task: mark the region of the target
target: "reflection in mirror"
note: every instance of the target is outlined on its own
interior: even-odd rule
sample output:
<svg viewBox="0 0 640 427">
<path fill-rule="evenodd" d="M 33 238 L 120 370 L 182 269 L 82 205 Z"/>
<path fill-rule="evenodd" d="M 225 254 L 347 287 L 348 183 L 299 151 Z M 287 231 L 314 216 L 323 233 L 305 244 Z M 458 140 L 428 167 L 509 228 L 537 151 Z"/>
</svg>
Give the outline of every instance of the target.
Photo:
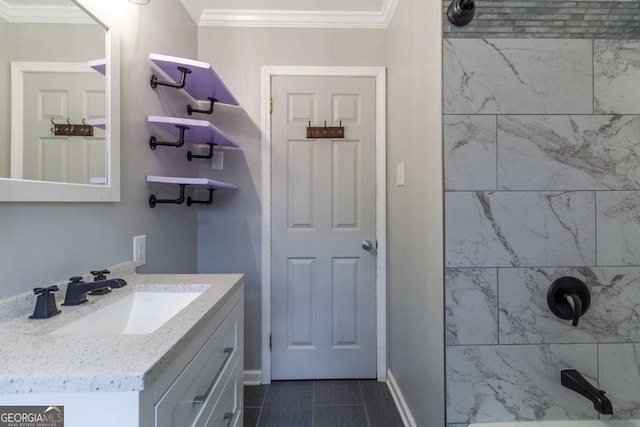
<svg viewBox="0 0 640 427">
<path fill-rule="evenodd" d="M 106 180 L 106 131 L 88 124 L 106 118 L 106 77 L 90 67 L 90 61 L 105 57 L 105 29 L 69 0 L 59 0 L 58 14 L 52 14 L 50 9 L 40 6 L 43 13 L 32 23 L 9 15 L 7 20 L 0 20 L 0 40 L 4 40 L 0 57 L 5 70 L 10 69 L 11 73 L 1 73 L 9 80 L 10 90 L 0 89 L 0 93 L 13 93 L 19 96 L 3 96 L 11 104 L 3 111 L 11 111 L 10 126 L 2 126 L 3 132 L 0 136 L 0 177 L 5 178 L 85 184 L 104 184 Z M 28 2 L 42 3 L 38 0 L 19 0 L 22 7 Z"/>
<path fill-rule="evenodd" d="M 0 24 L 0 96 L 0 117 L 0 202 L 119 202 L 120 196 L 120 41 L 116 3 L 102 0 L 0 0 L 0 16 L 8 18 Z M 74 95 L 73 90 L 85 84 L 74 79 L 82 74 L 101 82 Z M 73 80 L 63 85 L 56 73 Z M 35 119 L 29 114 L 35 109 Z"/>
</svg>

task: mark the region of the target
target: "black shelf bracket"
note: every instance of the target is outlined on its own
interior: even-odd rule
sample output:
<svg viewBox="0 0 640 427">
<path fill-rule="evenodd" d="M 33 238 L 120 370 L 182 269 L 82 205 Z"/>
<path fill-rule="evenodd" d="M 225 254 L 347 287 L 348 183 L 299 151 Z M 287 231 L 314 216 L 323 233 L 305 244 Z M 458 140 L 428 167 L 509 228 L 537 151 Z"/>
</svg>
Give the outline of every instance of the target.
<svg viewBox="0 0 640 427">
<path fill-rule="evenodd" d="M 210 106 L 208 110 L 196 109 L 194 108 L 190 105 L 187 106 L 187 111 L 188 115 L 192 115 L 194 112 L 199 113 L 208 114 L 212 114 L 214 111 L 214 104 L 219 101 L 216 98 L 208 97 L 208 99 L 210 102 Z"/>
<path fill-rule="evenodd" d="M 149 205 L 152 209 L 158 204 L 182 204 L 185 200 L 185 190 L 186 184 L 178 184 L 180 188 L 179 198 L 175 199 L 157 199 L 153 193 L 149 198 Z"/>
<path fill-rule="evenodd" d="M 158 85 L 171 87 L 181 89 L 185 86 L 186 82 L 186 75 L 191 73 L 191 70 L 185 67 L 179 66 L 177 68 L 181 73 L 181 79 L 179 83 L 159 81 L 156 74 L 151 75 L 150 84 L 154 90 Z"/>
<path fill-rule="evenodd" d="M 190 163 L 194 158 L 199 159 L 212 159 L 213 157 L 214 147 L 218 144 L 210 143 L 209 146 L 209 153 L 205 155 L 198 155 L 194 154 L 189 150 L 187 154 L 187 158 Z"/>
<path fill-rule="evenodd" d="M 191 129 L 187 126 L 181 125 L 175 125 L 180 131 L 179 140 L 176 142 L 169 142 L 157 141 L 156 137 L 152 136 L 149 141 L 149 145 L 151 150 L 155 150 L 157 146 L 161 146 L 182 147 L 185 142 L 185 131 Z"/>
<path fill-rule="evenodd" d="M 208 188 L 209 194 L 209 198 L 206 200 L 195 200 L 191 197 L 187 197 L 187 206 L 191 206 L 193 204 L 198 204 L 211 205 L 213 202 L 213 194 L 215 190 L 215 189 L 211 188 L 209 190 Z"/>
</svg>

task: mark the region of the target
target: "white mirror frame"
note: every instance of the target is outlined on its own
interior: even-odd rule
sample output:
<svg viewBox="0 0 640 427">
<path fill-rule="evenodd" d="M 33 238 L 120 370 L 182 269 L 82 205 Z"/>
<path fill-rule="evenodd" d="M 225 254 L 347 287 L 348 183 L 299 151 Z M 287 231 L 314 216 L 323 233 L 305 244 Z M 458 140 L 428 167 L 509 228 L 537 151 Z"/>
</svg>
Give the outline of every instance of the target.
<svg viewBox="0 0 640 427">
<path fill-rule="evenodd" d="M 106 52 L 107 120 L 106 126 L 108 139 L 106 156 L 107 162 L 107 181 L 105 185 L 78 184 L 10 179 L 11 178 L 0 178 L 0 202 L 120 202 L 120 36 L 115 18 L 101 0 L 71 0 L 104 27 L 106 31 Z"/>
</svg>

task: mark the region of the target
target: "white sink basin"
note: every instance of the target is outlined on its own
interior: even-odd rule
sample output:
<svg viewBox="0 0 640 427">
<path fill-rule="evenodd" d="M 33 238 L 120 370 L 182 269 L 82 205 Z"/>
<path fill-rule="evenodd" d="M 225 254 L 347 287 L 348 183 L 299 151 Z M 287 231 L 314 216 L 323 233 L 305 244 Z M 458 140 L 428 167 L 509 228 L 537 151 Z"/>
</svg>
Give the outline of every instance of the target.
<svg viewBox="0 0 640 427">
<path fill-rule="evenodd" d="M 587 421 L 549 421 L 527 422 L 513 422 L 491 423 L 473 423 L 468 426 L 471 427 L 640 427 L 640 420 L 591 420 Z"/>
<path fill-rule="evenodd" d="M 173 292 L 151 291 L 135 291 L 118 300 L 51 332 L 56 335 L 94 335 L 117 334 L 148 334 L 154 332 L 199 296 L 203 292 Z"/>
</svg>

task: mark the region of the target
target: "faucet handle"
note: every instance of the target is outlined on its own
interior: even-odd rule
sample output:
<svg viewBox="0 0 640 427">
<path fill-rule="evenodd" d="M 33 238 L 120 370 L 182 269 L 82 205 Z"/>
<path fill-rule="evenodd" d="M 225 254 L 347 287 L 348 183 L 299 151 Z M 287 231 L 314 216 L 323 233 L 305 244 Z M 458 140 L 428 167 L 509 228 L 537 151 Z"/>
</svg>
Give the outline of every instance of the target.
<svg viewBox="0 0 640 427">
<path fill-rule="evenodd" d="M 69 278 L 69 284 L 72 284 L 83 283 L 82 276 L 74 276 Z"/>
<path fill-rule="evenodd" d="M 39 295 L 44 294 L 42 295 L 47 295 L 51 293 L 51 292 L 55 292 L 59 291 L 59 287 L 55 285 L 44 288 L 40 287 L 38 287 L 33 289 L 34 294 Z"/>
<path fill-rule="evenodd" d="M 97 281 L 106 280 L 106 274 L 110 274 L 111 273 L 108 269 L 104 269 L 102 270 L 98 270 L 89 272 L 94 276 L 94 281 Z"/>
<path fill-rule="evenodd" d="M 34 312 L 29 318 L 34 319 L 44 319 L 52 317 L 60 313 L 60 310 L 57 309 L 55 298 L 52 292 L 55 292 L 59 290 L 58 286 L 55 285 L 44 288 L 39 287 L 33 289 L 34 294 L 38 295 Z"/>
</svg>

